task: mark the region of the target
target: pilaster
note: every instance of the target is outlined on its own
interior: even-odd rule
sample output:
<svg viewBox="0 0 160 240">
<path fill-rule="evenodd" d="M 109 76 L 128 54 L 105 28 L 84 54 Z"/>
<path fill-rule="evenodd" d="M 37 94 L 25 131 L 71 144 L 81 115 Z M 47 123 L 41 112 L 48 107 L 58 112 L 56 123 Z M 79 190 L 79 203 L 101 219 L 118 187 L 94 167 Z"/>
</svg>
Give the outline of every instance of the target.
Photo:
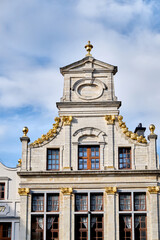
<svg viewBox="0 0 160 240">
<path fill-rule="evenodd" d="M 148 191 L 150 195 L 150 239 L 153 240 L 158 240 L 159 238 L 159 230 L 158 225 L 159 227 L 158 218 L 158 208 L 159 210 L 158 201 L 158 195 L 157 195 L 160 190 L 160 187 L 159 186 L 156 186 L 152 187 L 148 187 Z"/>
<path fill-rule="evenodd" d="M 63 115 L 62 120 L 64 126 L 65 132 L 65 139 L 64 152 L 63 169 L 63 170 L 68 171 L 66 170 L 71 170 L 71 126 L 72 116 L 64 116 Z"/>
<path fill-rule="evenodd" d="M 22 156 L 20 166 L 21 166 L 21 170 L 27 170 L 28 162 L 28 143 L 30 142 L 30 138 L 27 136 L 28 130 L 27 126 L 26 128 L 25 126 L 22 131 L 23 131 L 24 134 L 20 139 L 22 143 Z"/>
<path fill-rule="evenodd" d="M 115 187 L 106 187 L 105 190 L 107 195 L 106 199 L 107 197 L 106 217 L 106 222 L 105 227 L 107 228 L 106 232 L 107 238 L 105 239 L 116 240 L 116 196 L 117 188 Z"/>
<path fill-rule="evenodd" d="M 28 195 L 30 191 L 29 188 L 20 188 L 19 187 L 18 192 L 20 196 L 20 239 L 27 239 L 28 227 Z"/>
<path fill-rule="evenodd" d="M 62 240 L 70 240 L 71 238 L 72 233 L 73 229 L 72 231 L 71 215 L 71 201 L 73 189 L 71 188 L 62 188 L 61 191 L 63 199 L 63 215 L 62 222 L 63 228 L 62 232 L 63 230 L 63 235 Z"/>
<path fill-rule="evenodd" d="M 154 133 L 155 127 L 152 123 L 150 126 L 150 130 L 151 132 L 149 136 L 148 137 L 149 142 L 150 140 L 149 145 L 149 169 L 156 169 L 158 168 L 157 157 L 157 145 L 156 141 L 157 139 L 157 135 Z"/>
</svg>

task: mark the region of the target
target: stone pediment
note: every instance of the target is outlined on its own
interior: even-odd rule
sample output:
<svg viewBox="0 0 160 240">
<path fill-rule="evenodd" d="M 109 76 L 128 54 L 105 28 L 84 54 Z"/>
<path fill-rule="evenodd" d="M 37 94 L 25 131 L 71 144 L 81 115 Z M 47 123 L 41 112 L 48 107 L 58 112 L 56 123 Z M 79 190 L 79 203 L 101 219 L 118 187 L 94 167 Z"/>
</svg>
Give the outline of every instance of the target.
<svg viewBox="0 0 160 240">
<path fill-rule="evenodd" d="M 78 61 L 64 67 L 60 68 L 60 71 L 62 74 L 63 75 L 68 72 L 77 72 L 90 71 L 99 70 L 97 71 L 112 72 L 114 74 L 116 74 L 117 70 L 117 67 L 103 62 L 96 59 L 90 56 L 88 56 Z"/>
</svg>

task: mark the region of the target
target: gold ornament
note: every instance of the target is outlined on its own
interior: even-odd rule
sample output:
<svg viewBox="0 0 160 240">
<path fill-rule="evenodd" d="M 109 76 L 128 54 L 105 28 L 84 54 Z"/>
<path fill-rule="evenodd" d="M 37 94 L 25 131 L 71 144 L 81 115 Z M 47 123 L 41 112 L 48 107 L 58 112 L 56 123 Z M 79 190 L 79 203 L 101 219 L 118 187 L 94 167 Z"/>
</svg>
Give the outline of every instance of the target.
<svg viewBox="0 0 160 240">
<path fill-rule="evenodd" d="M 92 56 L 90 53 L 93 47 L 94 46 L 90 44 L 90 42 L 89 40 L 87 45 L 85 45 L 86 51 L 89 52 L 85 55 L 88 56 Z"/>
</svg>

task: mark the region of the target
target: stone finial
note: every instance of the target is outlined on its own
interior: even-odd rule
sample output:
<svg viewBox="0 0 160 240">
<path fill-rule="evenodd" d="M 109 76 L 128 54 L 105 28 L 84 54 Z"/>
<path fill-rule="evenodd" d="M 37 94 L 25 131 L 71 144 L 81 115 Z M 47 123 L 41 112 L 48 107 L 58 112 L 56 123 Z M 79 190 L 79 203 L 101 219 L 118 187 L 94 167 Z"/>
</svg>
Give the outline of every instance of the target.
<svg viewBox="0 0 160 240">
<path fill-rule="evenodd" d="M 18 167 L 20 167 L 22 163 L 22 160 L 20 158 L 18 161 Z"/>
<path fill-rule="evenodd" d="M 94 46 L 90 44 L 90 42 L 89 40 L 87 45 L 85 45 L 86 51 L 89 52 L 85 55 L 88 56 L 92 56 L 90 53 L 93 47 Z"/>
<path fill-rule="evenodd" d="M 26 137 L 29 130 L 28 127 L 24 126 L 26 127 L 23 127 L 22 131 L 24 135 L 22 136 L 25 137 Z"/>
<path fill-rule="evenodd" d="M 152 135 L 156 134 L 154 133 L 155 127 L 156 126 L 152 124 L 149 126 L 150 134 Z"/>
</svg>

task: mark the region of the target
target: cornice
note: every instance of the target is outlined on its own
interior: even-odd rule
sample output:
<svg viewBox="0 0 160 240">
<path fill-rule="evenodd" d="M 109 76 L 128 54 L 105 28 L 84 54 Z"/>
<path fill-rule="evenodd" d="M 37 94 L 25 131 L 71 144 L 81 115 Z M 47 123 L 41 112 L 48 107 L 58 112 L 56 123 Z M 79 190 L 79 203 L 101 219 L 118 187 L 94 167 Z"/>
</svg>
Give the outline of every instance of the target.
<svg viewBox="0 0 160 240">
<path fill-rule="evenodd" d="M 96 176 L 100 177 L 109 176 L 131 176 L 135 175 L 134 176 L 153 175 L 157 176 L 158 174 L 160 177 L 160 170 L 119 170 L 93 171 L 76 171 L 70 170 L 72 171 L 56 171 L 58 172 L 52 171 L 20 171 L 16 173 L 21 177 L 25 177 L 40 176 L 48 177 L 65 176 L 78 176 L 76 177 L 83 176 Z"/>
<path fill-rule="evenodd" d="M 70 108 L 81 107 L 79 108 L 86 107 L 90 108 L 97 107 L 114 107 L 119 108 L 121 105 L 121 101 L 113 101 L 97 102 L 93 102 L 89 101 L 91 102 L 57 102 L 56 105 L 59 110 L 61 107 L 66 108 Z"/>
</svg>

